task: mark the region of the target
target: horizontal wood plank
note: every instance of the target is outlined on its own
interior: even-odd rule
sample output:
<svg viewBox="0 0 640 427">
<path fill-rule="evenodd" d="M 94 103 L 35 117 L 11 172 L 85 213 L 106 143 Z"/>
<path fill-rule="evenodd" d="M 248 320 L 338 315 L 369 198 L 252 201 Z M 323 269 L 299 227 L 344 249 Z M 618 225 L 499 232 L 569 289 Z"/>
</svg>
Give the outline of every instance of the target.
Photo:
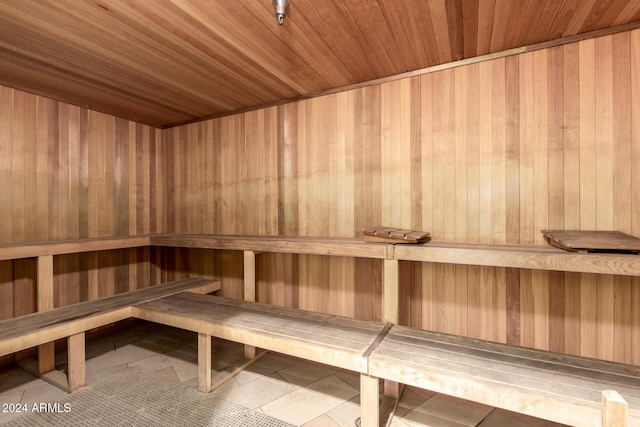
<svg viewBox="0 0 640 427">
<path fill-rule="evenodd" d="M 394 326 L 392 335 L 400 341 L 404 338 L 421 340 L 428 346 L 446 346 L 459 352 L 464 353 L 476 350 L 499 355 L 507 353 L 511 356 L 532 360 L 540 360 L 565 366 L 578 367 L 596 371 L 601 371 L 622 376 L 627 376 L 635 378 L 640 377 L 640 367 L 632 365 L 602 360 L 552 352 L 482 340 L 435 332 L 400 326 Z"/>
<path fill-rule="evenodd" d="M 198 248 L 232 250 L 250 250 L 255 252 L 288 253 L 315 255 L 323 255 L 382 259 L 392 257 L 393 251 L 393 245 L 364 243 L 361 239 L 347 238 L 325 238 L 303 237 L 228 235 L 164 235 L 151 237 L 151 244 L 157 246 Z"/>
<path fill-rule="evenodd" d="M 131 317 L 131 305 L 151 300 L 173 294 L 211 285 L 211 279 L 188 278 L 96 300 L 84 302 L 63 307 L 46 312 L 35 313 L 15 318 L 5 320 L 0 322 L 0 356 L 12 353 L 51 341 L 69 336 L 111 323 Z"/>
<path fill-rule="evenodd" d="M 621 376 L 611 373 L 556 363 L 540 358 L 531 359 L 511 355 L 509 347 L 505 347 L 504 353 L 491 353 L 480 350 L 473 351 L 470 347 L 465 351 L 459 347 L 451 347 L 439 346 L 419 340 L 401 340 L 392 334 L 383 342 L 377 355 L 407 360 L 411 364 L 419 365 L 432 369 L 440 368 L 494 380 L 498 380 L 510 385 L 525 386 L 531 389 L 562 394 L 596 402 L 600 401 L 600 392 L 604 389 L 615 389 L 640 405 L 640 377 Z"/>
<path fill-rule="evenodd" d="M 521 348 L 395 326 L 369 358 L 369 374 L 375 376 L 522 413 L 572 425 L 599 425 L 601 409 L 601 391 L 608 389 L 617 390 L 629 403 L 629 413 L 633 420 L 640 420 L 640 377 L 637 367 L 604 362 L 588 359 L 563 356 L 547 352 Z"/>
<path fill-rule="evenodd" d="M 133 308 L 132 313 L 135 317 L 254 346 L 359 372 L 366 372 L 367 368 L 366 358 L 363 354 L 384 328 L 383 324 L 368 322 L 328 315 L 229 299 L 221 297 L 180 294 L 137 305 Z"/>
<path fill-rule="evenodd" d="M 550 246 L 509 244 L 490 244 L 447 242 L 434 242 L 412 245 L 396 245 L 377 243 L 365 243 L 358 239 L 346 238 L 329 238 L 233 235 L 154 235 L 85 239 L 0 245 L 0 260 L 28 258 L 46 255 L 57 255 L 152 246 L 229 250 L 248 250 L 259 252 L 336 256 L 363 258 L 473 265 L 606 274 L 640 276 L 640 256 L 632 254 L 570 253 Z"/>
<path fill-rule="evenodd" d="M 217 297 L 215 305 L 221 309 L 225 307 L 232 309 L 236 308 L 259 313 L 265 316 L 277 316 L 296 319 L 303 319 L 307 322 L 322 324 L 330 321 L 334 328 L 341 328 L 348 329 L 351 333 L 359 331 L 368 337 L 374 332 L 377 334 L 380 330 L 380 324 L 376 322 L 368 322 L 347 317 L 294 309 L 288 309 L 278 306 L 266 304 L 258 304 L 253 302 Z M 188 298 L 195 303 L 200 298 L 191 298 L 186 295 L 182 297 Z"/>
<path fill-rule="evenodd" d="M 142 236 L 113 237 L 103 238 L 97 238 L 26 243 L 22 244 L 0 244 L 0 260 L 6 260 L 28 258 L 51 255 L 58 255 L 99 251 L 146 247 L 150 246 L 150 236 L 146 235 Z"/>
<path fill-rule="evenodd" d="M 413 245 L 394 245 L 363 243 L 356 239 L 265 236 L 198 235 L 164 235 L 151 237 L 151 244 L 159 246 L 240 250 L 252 250 L 258 252 L 274 252 L 319 255 L 344 256 L 383 259 L 394 258 L 403 261 L 413 261 L 517 268 L 636 276 L 640 276 L 640 256 L 631 254 L 590 254 L 570 253 L 553 247 L 538 245 L 464 243 L 450 242 L 435 242 Z"/>
<path fill-rule="evenodd" d="M 395 258 L 399 260 L 453 264 L 460 264 L 543 270 L 640 276 L 640 256 L 631 254 L 592 254 L 570 253 L 557 248 L 531 245 L 501 244 L 490 245 L 486 244 L 436 242 L 421 245 L 399 246 L 395 247 Z"/>
</svg>

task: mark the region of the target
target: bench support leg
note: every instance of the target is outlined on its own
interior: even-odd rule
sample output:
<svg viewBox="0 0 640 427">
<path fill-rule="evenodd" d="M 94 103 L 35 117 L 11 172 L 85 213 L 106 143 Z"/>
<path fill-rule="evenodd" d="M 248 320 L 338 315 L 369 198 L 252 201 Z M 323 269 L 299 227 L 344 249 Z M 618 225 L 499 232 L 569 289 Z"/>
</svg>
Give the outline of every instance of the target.
<svg viewBox="0 0 640 427">
<path fill-rule="evenodd" d="M 256 302 L 256 270 L 255 251 L 244 250 L 244 301 Z M 247 358 L 252 359 L 256 357 L 256 350 L 255 346 L 245 345 L 244 348 L 244 357 Z"/>
<path fill-rule="evenodd" d="M 80 334 L 73 335 L 68 338 L 68 377 L 69 391 L 73 392 L 85 386 L 85 336 L 84 332 L 78 333 Z"/>
<path fill-rule="evenodd" d="M 98 299 L 99 295 L 99 281 L 98 268 L 99 264 L 97 252 L 90 252 L 89 255 L 88 287 L 88 300 L 91 301 Z"/>
<path fill-rule="evenodd" d="M 620 394 L 612 390 L 607 390 L 602 392 L 602 427 L 628 427 L 627 416 L 627 403 Z"/>
<path fill-rule="evenodd" d="M 395 324 L 399 323 L 398 307 L 399 305 L 399 261 L 394 259 L 384 259 L 383 290 L 383 321 Z M 400 396 L 400 384 L 385 379 L 384 384 L 384 396 L 391 397 L 397 400 Z"/>
<path fill-rule="evenodd" d="M 379 381 L 377 377 L 373 377 L 365 374 L 360 374 L 360 399 L 361 427 L 378 427 L 379 423 Z"/>
<path fill-rule="evenodd" d="M 50 372 L 55 369 L 55 349 L 54 342 L 50 342 L 38 346 L 38 371 L 40 375 Z"/>
<path fill-rule="evenodd" d="M 211 347 L 211 336 L 203 333 L 198 333 L 198 391 L 205 393 L 209 393 L 211 390 L 211 372 L 212 368 Z"/>
<path fill-rule="evenodd" d="M 48 311 L 54 309 L 53 258 L 52 254 L 47 256 L 41 256 L 37 258 L 37 306 L 38 312 Z M 55 369 L 55 351 L 54 342 L 50 342 L 38 346 L 38 373 L 41 375 Z"/>
</svg>

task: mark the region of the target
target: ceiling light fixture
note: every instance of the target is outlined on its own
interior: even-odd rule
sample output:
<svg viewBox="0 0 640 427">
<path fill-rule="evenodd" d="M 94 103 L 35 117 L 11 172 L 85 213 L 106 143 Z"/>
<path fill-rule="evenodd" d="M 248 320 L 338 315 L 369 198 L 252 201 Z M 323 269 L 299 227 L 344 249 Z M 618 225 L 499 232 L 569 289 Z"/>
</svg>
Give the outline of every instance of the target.
<svg viewBox="0 0 640 427">
<path fill-rule="evenodd" d="M 279 25 L 283 24 L 286 13 L 286 10 L 289 4 L 289 0 L 273 0 L 273 5 L 275 9 L 275 15 L 278 20 Z"/>
</svg>

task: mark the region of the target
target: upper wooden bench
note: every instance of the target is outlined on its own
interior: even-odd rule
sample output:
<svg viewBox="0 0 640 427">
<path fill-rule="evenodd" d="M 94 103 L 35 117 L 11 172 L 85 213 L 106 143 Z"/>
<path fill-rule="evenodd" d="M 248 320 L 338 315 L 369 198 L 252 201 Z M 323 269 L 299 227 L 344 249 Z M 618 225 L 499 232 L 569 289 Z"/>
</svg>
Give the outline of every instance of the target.
<svg viewBox="0 0 640 427">
<path fill-rule="evenodd" d="M 83 239 L 60 241 L 11 244 L 0 244 L 0 261 L 5 260 L 96 251 L 154 246 L 165 247 L 200 248 L 262 252 L 338 256 L 393 260 L 474 265 L 606 274 L 640 276 L 640 255 L 626 254 L 594 254 L 572 253 L 550 246 L 534 245 L 465 243 L 431 241 L 425 244 L 405 245 L 395 245 L 383 243 L 364 243 L 361 239 L 270 236 L 222 235 L 144 235 L 119 237 Z"/>
<path fill-rule="evenodd" d="M 108 237 L 102 238 L 92 238 L 43 242 L 0 244 L 0 261 L 25 258 L 35 258 L 43 256 L 58 255 L 99 251 L 146 247 L 151 246 L 151 238 L 148 234 L 139 236 Z"/>
<path fill-rule="evenodd" d="M 208 293 L 220 289 L 220 283 L 208 279 L 188 278 L 95 300 L 78 303 L 48 311 L 35 313 L 0 321 L 0 356 L 6 355 L 64 338 L 69 338 L 69 390 L 74 390 L 84 385 L 84 332 L 89 330 L 132 317 L 132 306 L 141 303 L 186 291 Z"/>
<path fill-rule="evenodd" d="M 393 258 L 393 245 L 387 244 L 378 244 L 364 243 L 362 239 L 348 238 L 287 237 L 283 236 L 257 236 L 235 235 L 157 235 L 150 238 L 151 244 L 155 246 L 186 248 L 196 248 L 261 252 L 278 253 L 288 253 L 308 255 L 322 255 L 379 259 Z"/>
<path fill-rule="evenodd" d="M 640 255 L 628 254 L 594 254 L 572 253 L 550 246 L 534 245 L 465 243 L 432 241 L 424 244 L 407 244 L 365 243 L 361 239 L 266 236 L 200 235 L 158 235 L 149 237 L 152 245 L 166 247 L 200 248 L 262 252 L 355 257 L 392 260 L 459 264 L 544 270 L 640 276 Z"/>
<path fill-rule="evenodd" d="M 396 327 L 378 350 L 365 346 L 365 340 L 341 343 L 338 347 L 332 346 L 352 326 L 345 324 L 328 334 L 318 332 L 336 318 L 321 318 L 315 326 L 317 334 L 304 341 L 306 328 L 282 334 L 281 325 L 269 326 L 269 318 L 280 319 L 284 312 L 262 312 L 252 305 L 245 306 L 229 304 L 227 314 L 221 317 L 191 317 L 189 306 L 176 309 L 149 302 L 132 308 L 114 309 L 115 318 L 126 313 L 198 332 L 201 351 L 204 355 L 210 346 L 210 336 L 216 336 L 361 372 L 363 395 L 363 415 L 377 410 L 378 377 L 431 389 L 523 413 L 570 423 L 594 424 L 600 410 L 598 394 L 606 387 L 619 391 L 629 401 L 631 421 L 639 423 L 637 386 L 638 374 L 636 367 L 587 359 L 529 350 L 529 356 L 513 358 L 518 347 L 488 343 L 493 350 L 469 356 L 461 345 L 450 347 L 450 354 L 459 354 L 462 361 L 444 360 L 450 364 L 440 369 L 437 375 L 430 375 L 438 358 L 427 358 L 433 342 L 428 332 L 408 330 L 415 334 L 409 346 L 395 336 L 402 328 Z M 254 260 L 255 253 L 262 252 L 373 258 L 384 261 L 383 317 L 385 321 L 397 323 L 397 317 L 398 261 L 410 261 L 640 276 L 640 255 L 570 253 L 548 246 L 432 242 L 420 245 L 401 245 L 365 243 L 358 239 L 318 238 L 270 236 L 158 235 L 12 245 L 0 245 L 0 260 L 33 257 L 45 258 L 42 270 L 48 272 L 48 290 L 52 289 L 52 262 L 45 257 L 62 254 L 146 246 L 219 249 L 245 251 L 245 262 Z M 3 342 L 10 348 L 25 348 L 57 338 L 35 334 L 39 337 L 24 347 L 18 338 L 0 338 L 0 356 Z M 604 414 L 609 425 L 610 418 L 619 415 L 617 399 L 606 397 Z M 76 327 L 94 314 L 90 311 L 67 320 Z M 380 323 L 362 337 L 379 339 Z M 471 349 L 483 342 L 454 337 Z M 290 323 L 296 315 L 301 323 L 308 315 L 295 314 L 295 309 L 283 323 Z M 473 361 L 478 362 L 476 375 L 464 370 Z M 71 340 L 85 334 L 81 332 L 70 337 L 70 348 L 81 348 Z M 254 320 L 243 319 L 237 312 L 251 312 Z M 555 411 L 565 414 L 566 418 L 550 418 Z M 244 272 L 256 275 L 254 265 Z M 78 330 L 70 327 L 61 337 Z M 538 389 L 531 382 L 545 382 Z M 536 373 L 543 374 L 544 381 L 537 379 Z M 363 426 L 371 421 L 363 416 Z M 202 311 L 212 311 L 203 305 Z M 536 361 L 532 367 L 528 358 Z M 549 360 L 561 360 L 555 365 Z M 625 377 L 630 383 L 620 382 Z"/>
<path fill-rule="evenodd" d="M 607 425 L 624 425 L 621 420 L 626 410 L 617 393 L 627 401 L 630 425 L 640 425 L 640 367 L 566 355 L 414 329 L 395 325 L 369 357 L 369 375 L 403 383 L 509 410 L 569 425 L 592 426 Z M 612 390 L 618 393 L 607 392 L 603 398 L 603 391 Z"/>
</svg>

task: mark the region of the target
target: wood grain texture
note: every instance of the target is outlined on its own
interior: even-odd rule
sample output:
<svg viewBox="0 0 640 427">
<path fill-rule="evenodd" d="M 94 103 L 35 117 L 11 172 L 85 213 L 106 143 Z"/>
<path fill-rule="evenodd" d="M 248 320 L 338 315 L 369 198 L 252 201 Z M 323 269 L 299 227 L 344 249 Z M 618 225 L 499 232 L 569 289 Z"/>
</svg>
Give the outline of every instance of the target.
<svg viewBox="0 0 640 427">
<path fill-rule="evenodd" d="M 177 0 L 147 3 L 112 0 L 107 4 L 91 1 L 26 0 L 0 3 L 0 84 L 39 94 L 157 127 L 253 108 L 404 73 L 515 48 L 520 48 L 599 30 L 619 31 L 616 26 L 627 24 L 638 26 L 640 5 L 639 0 L 569 0 L 547 1 L 472 0 L 438 1 L 408 0 L 394 2 L 326 0 L 320 3 L 309 0 L 299 0 L 290 7 L 284 25 L 278 27 L 270 2 L 251 0 L 230 2 L 199 0 Z M 77 160 L 72 153 L 59 152 L 61 160 L 72 163 Z M 61 129 L 61 135 L 77 133 L 80 128 Z M 124 202 L 127 196 L 121 192 L 115 202 Z M 23 114 L 33 115 L 37 110 L 27 107 Z M 67 111 L 77 119 L 77 106 Z M 25 186 L 37 185 L 35 181 L 24 181 Z M 105 165 L 113 161 L 107 155 Z M 120 130 L 132 127 L 125 123 Z"/>
<path fill-rule="evenodd" d="M 159 283 L 156 278 L 138 276 L 137 272 L 150 272 L 151 257 L 149 252 L 124 251 L 102 252 L 94 265 L 87 261 L 90 255 L 64 255 L 79 251 L 74 239 L 94 237 L 105 238 L 104 246 L 98 241 L 92 250 L 116 249 L 122 247 L 117 237 L 162 232 L 165 211 L 162 198 L 161 161 L 158 155 L 161 132 L 152 128 L 5 87 L 0 87 L 0 214 L 5 219 L 0 226 L 0 258 L 5 260 L 55 254 L 53 261 L 53 287 L 52 302 L 56 307 L 98 296 L 98 292 L 89 291 L 89 278 L 101 271 L 95 282 L 104 279 L 100 295 L 105 296 L 126 290 L 111 286 L 117 278 L 117 283 L 129 283 L 129 278 L 143 286 Z M 35 311 L 35 261 L 26 259 L 1 262 L 3 296 L 0 300 L 0 312 L 3 319 Z M 31 242 L 59 242 L 49 248 L 31 244 Z M 148 246 L 143 237 L 139 242 L 127 247 Z M 7 249 L 6 244 L 19 246 Z"/>
<path fill-rule="evenodd" d="M 12 353 L 55 340 L 67 337 L 131 317 L 131 305 L 144 302 L 193 289 L 197 291 L 201 289 L 209 290 L 213 287 L 211 279 L 188 278 L 165 283 L 161 285 L 109 297 L 94 301 L 88 301 L 44 312 L 34 313 L 16 318 L 3 320 L 0 326 L 0 354 L 4 355 Z"/>
<path fill-rule="evenodd" d="M 37 311 L 40 312 L 52 310 L 54 307 L 54 278 L 53 255 L 39 256 L 36 261 L 37 263 Z M 38 348 L 38 373 L 41 375 L 55 369 L 55 352 L 54 341 L 40 345 Z"/>
<path fill-rule="evenodd" d="M 484 62 L 161 131 L 160 130 L 0 86 L 0 206 L 2 243 L 134 235 L 161 232 L 361 238 L 361 229 L 374 223 L 429 231 L 435 241 L 543 244 L 539 228 L 615 229 L 640 236 L 640 202 L 634 190 L 639 183 L 639 30 Z M 525 258 L 520 270 L 490 267 L 487 263 L 453 266 L 455 256 L 440 263 L 399 263 L 401 277 L 413 277 L 411 284 L 400 283 L 401 302 L 412 307 L 405 321 L 412 326 L 463 334 L 613 360 L 638 363 L 640 319 L 620 298 L 638 301 L 637 285 L 606 275 L 606 259 L 597 254 L 595 271 L 562 276 L 532 271 Z M 131 249 L 54 257 L 54 306 L 61 306 L 128 290 L 133 276 L 140 287 L 193 274 L 223 278 L 222 295 L 242 299 L 242 254 L 230 246 L 215 251 L 204 249 Z M 355 253 L 332 253 L 320 243 L 312 255 L 297 256 L 285 248 L 263 258 L 256 270 L 257 300 L 281 305 L 375 320 L 382 320 L 382 261 L 350 258 Z M 36 311 L 36 264 L 34 260 L 0 261 L 1 313 L 3 319 Z"/>
<path fill-rule="evenodd" d="M 603 390 L 618 390 L 629 401 L 629 420 L 633 425 L 639 418 L 638 406 L 640 402 L 640 372 L 636 366 L 619 364 L 569 356 L 478 340 L 395 326 L 369 357 L 369 374 L 379 377 L 483 403 L 569 425 L 598 426 L 602 419 L 602 406 L 611 411 L 609 416 L 626 418 L 626 403 L 613 392 L 603 398 L 601 394 Z"/>
<path fill-rule="evenodd" d="M 72 335 L 68 337 L 68 386 L 69 392 L 73 392 L 83 388 L 86 384 L 86 366 L 85 343 L 85 331 Z"/>
<path fill-rule="evenodd" d="M 572 227 L 581 230 L 615 229 L 640 236 L 640 201 L 633 190 L 638 184 L 639 63 L 640 32 L 634 31 L 430 73 L 402 80 L 165 130 L 163 136 L 166 164 L 166 232 L 251 234 L 320 237 L 361 237 L 362 228 L 377 224 L 429 231 L 433 240 L 464 243 L 530 244 L 547 246 L 539 229 Z M 568 267 L 562 253 L 550 253 L 549 264 L 541 268 L 575 271 L 571 273 L 534 272 L 531 260 L 523 256 L 520 270 L 486 260 L 452 256 L 445 261 L 434 247 L 432 263 L 400 262 L 400 286 L 400 317 L 408 325 L 583 355 L 637 363 L 640 317 L 629 314 L 617 295 L 638 298 L 635 288 L 611 278 L 599 255 L 591 259 L 597 271 Z M 373 260 L 328 260 L 321 256 L 276 254 L 262 257 L 257 273 L 258 301 L 377 320 L 382 320 L 382 262 Z M 223 279 L 223 292 L 236 293 L 241 289 L 242 255 L 224 252 L 213 273 Z M 557 7 L 565 21 L 572 6 L 564 3 Z M 496 8 L 508 15 L 505 2 L 496 1 Z M 523 11 L 522 22 L 536 22 Z M 479 267 L 448 265 L 462 261 Z M 562 266 L 552 266 L 555 255 Z M 631 268 L 638 262 L 628 258 Z M 552 27 L 539 30 L 554 33 Z M 169 266 L 164 274 L 174 274 Z"/>
<path fill-rule="evenodd" d="M 307 312 L 274 306 L 207 295 L 195 295 L 185 292 L 172 298 L 166 298 L 137 305 L 132 308 L 133 317 L 155 322 L 250 345 L 281 353 L 313 360 L 322 360 L 323 363 L 358 372 L 365 372 L 367 368 L 367 360 L 363 355 L 385 326 L 380 323 L 359 321 L 351 318 L 325 314 Z"/>
<path fill-rule="evenodd" d="M 627 403 L 623 397 L 615 390 L 604 390 L 602 393 L 602 426 L 628 426 L 628 408 Z"/>
<path fill-rule="evenodd" d="M 211 391 L 211 377 L 212 361 L 211 336 L 203 333 L 198 333 L 198 377 L 197 386 L 199 392 L 208 393 Z"/>
</svg>

